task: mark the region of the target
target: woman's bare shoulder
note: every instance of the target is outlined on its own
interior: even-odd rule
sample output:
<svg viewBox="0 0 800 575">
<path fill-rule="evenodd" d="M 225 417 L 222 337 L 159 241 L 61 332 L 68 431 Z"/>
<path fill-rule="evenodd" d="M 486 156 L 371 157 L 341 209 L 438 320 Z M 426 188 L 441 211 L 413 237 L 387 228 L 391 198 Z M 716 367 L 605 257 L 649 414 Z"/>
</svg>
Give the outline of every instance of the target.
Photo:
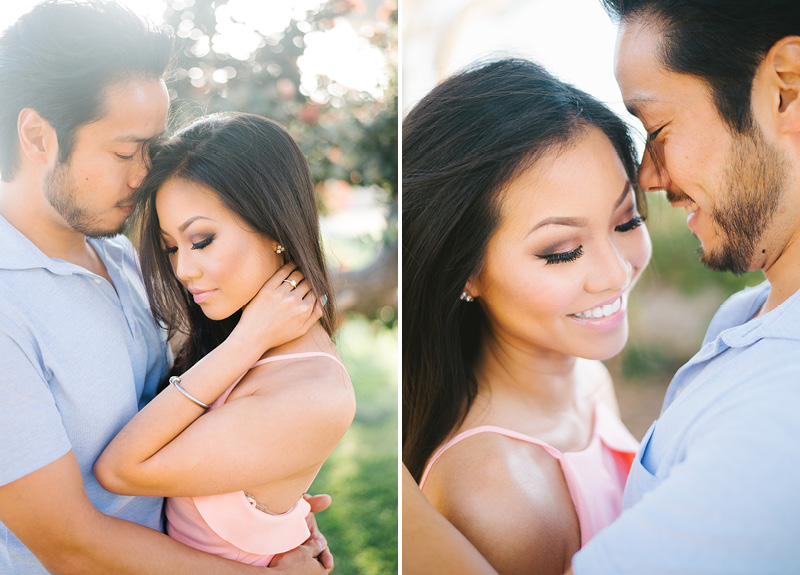
<svg viewBox="0 0 800 575">
<path fill-rule="evenodd" d="M 348 373 L 330 340 L 322 341 L 300 342 L 302 345 L 284 346 L 268 354 L 265 362 L 252 368 L 232 392 L 229 401 L 250 397 L 259 401 L 269 401 L 272 407 L 294 412 L 303 420 L 323 418 L 327 425 L 339 421 L 348 426 L 354 416 L 355 406 L 354 391 Z"/>
<path fill-rule="evenodd" d="M 550 572 L 563 573 L 564 559 L 579 549 L 580 539 L 577 517 L 558 460 L 538 446 L 490 432 L 476 434 L 451 447 L 434 465 L 423 491 L 436 508 L 464 534 L 500 573 Z"/>
</svg>

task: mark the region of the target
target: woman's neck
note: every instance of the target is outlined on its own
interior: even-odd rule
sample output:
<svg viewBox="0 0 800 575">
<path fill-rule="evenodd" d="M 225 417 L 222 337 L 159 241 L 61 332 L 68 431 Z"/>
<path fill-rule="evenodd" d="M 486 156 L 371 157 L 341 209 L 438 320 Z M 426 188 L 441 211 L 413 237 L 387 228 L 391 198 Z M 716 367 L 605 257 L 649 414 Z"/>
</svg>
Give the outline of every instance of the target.
<svg viewBox="0 0 800 575">
<path fill-rule="evenodd" d="M 528 428 L 528 432 L 551 429 L 560 425 L 566 420 L 582 420 L 587 407 L 581 403 L 576 374 L 576 357 L 558 353 L 540 348 L 533 348 L 499 338 L 491 333 L 484 333 L 482 349 L 473 368 L 478 385 L 478 394 L 465 423 L 469 424 L 492 423 L 518 428 L 523 425 Z"/>
<path fill-rule="evenodd" d="M 262 358 L 278 355 L 283 355 L 293 353 L 297 353 L 314 352 L 318 351 L 335 354 L 335 347 L 332 340 L 318 320 L 309 329 L 306 333 L 295 339 L 270 349 L 263 354 Z"/>
</svg>

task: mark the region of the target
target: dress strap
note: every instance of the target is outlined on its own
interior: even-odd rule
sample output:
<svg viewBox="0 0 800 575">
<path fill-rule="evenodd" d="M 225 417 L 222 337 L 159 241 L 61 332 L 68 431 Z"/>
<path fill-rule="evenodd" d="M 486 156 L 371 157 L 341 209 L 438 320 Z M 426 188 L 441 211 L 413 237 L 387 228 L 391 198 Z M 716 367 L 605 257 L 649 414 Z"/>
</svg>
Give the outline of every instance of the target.
<svg viewBox="0 0 800 575">
<path fill-rule="evenodd" d="M 289 359 L 312 357 L 328 357 L 336 362 L 346 371 L 344 364 L 337 358 L 333 355 L 325 352 L 304 352 L 300 353 L 277 355 L 262 359 L 253 364 L 250 369 L 257 366 L 271 362 Z M 210 409 L 214 409 L 224 404 L 230 394 L 247 372 L 245 372 L 235 381 L 210 405 Z"/>
<path fill-rule="evenodd" d="M 489 425 L 484 425 L 469 429 L 455 436 L 438 449 L 429 460 L 425 468 L 419 483 L 419 487 L 422 488 L 432 467 L 441 456 L 450 448 L 454 445 L 468 438 L 481 433 L 496 433 L 514 439 L 526 442 L 541 447 L 547 453 L 553 457 L 560 460 L 562 456 L 561 452 L 545 442 L 521 433 L 501 427 Z"/>
<path fill-rule="evenodd" d="M 251 368 L 254 367 L 271 362 L 289 359 L 313 357 L 327 357 L 338 363 L 342 368 L 346 369 L 343 363 L 338 358 L 331 354 L 324 352 L 303 352 L 299 353 L 287 354 L 273 356 L 262 359 L 253 364 Z"/>
</svg>

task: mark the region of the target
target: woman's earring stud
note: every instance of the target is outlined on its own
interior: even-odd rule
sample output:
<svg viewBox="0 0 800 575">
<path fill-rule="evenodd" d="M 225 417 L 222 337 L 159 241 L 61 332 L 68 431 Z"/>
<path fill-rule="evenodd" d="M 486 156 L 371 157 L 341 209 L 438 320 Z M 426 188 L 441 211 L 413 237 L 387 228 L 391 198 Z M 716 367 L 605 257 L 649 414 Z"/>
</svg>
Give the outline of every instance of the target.
<svg viewBox="0 0 800 575">
<path fill-rule="evenodd" d="M 284 252 L 285 251 L 285 247 L 282 245 L 281 244 L 277 244 L 277 245 L 275 248 L 275 252 L 278 254 L 280 254 Z"/>
<path fill-rule="evenodd" d="M 461 295 L 460 296 L 460 300 L 467 302 L 471 302 L 475 299 L 465 291 L 462 291 Z"/>
</svg>

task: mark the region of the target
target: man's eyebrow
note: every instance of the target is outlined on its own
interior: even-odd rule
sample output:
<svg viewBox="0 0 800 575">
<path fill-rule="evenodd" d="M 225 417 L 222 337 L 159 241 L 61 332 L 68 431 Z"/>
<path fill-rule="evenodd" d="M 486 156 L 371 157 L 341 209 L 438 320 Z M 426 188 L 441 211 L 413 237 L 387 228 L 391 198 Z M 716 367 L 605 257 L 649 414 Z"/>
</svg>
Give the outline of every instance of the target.
<svg viewBox="0 0 800 575">
<path fill-rule="evenodd" d="M 155 140 L 158 136 L 143 137 L 136 134 L 124 134 L 113 138 L 114 141 L 122 142 L 141 143 L 150 141 Z"/>
<path fill-rule="evenodd" d="M 629 100 L 624 101 L 625 107 L 630 114 L 637 117 L 641 119 L 641 115 L 642 111 L 641 106 L 651 103 L 656 101 L 655 98 L 643 96 Z"/>
</svg>

